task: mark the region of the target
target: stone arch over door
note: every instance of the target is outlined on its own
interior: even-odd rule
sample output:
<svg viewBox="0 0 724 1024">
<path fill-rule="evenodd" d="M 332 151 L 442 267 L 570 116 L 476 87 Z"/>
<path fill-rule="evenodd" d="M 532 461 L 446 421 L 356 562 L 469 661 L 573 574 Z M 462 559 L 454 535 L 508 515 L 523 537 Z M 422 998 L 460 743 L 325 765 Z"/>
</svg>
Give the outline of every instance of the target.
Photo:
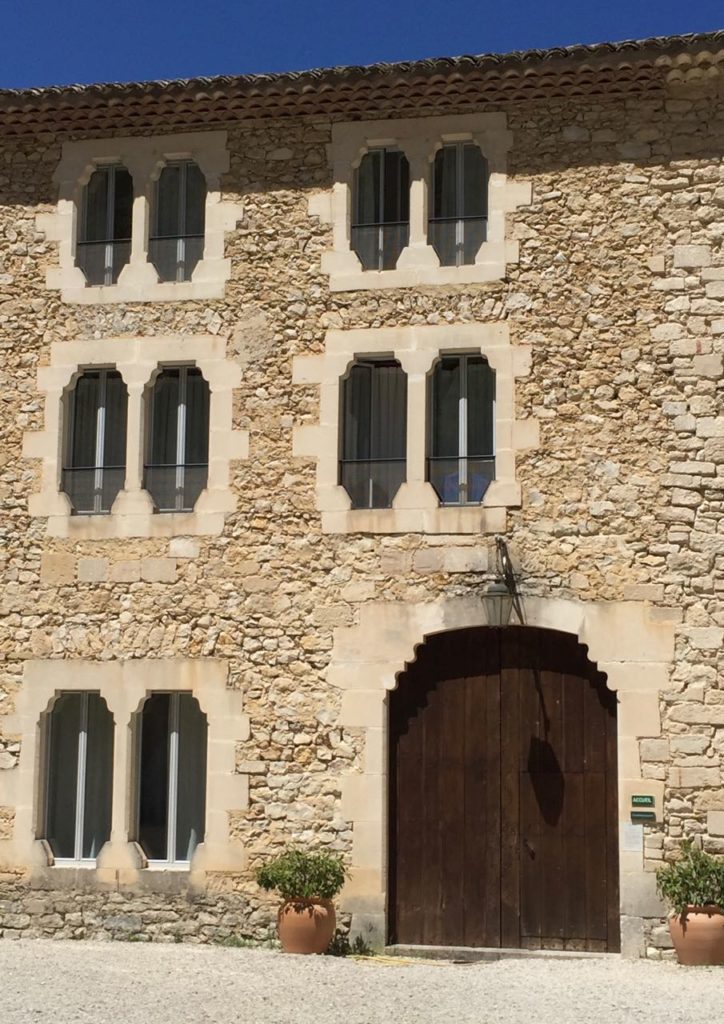
<svg viewBox="0 0 724 1024">
<path fill-rule="evenodd" d="M 575 636 L 568 633 L 519 625 L 505 628 L 472 627 L 429 635 L 398 678 L 398 686 L 389 696 L 388 941 L 403 945 L 566 949 L 616 953 L 620 947 L 618 882 L 617 697 Z"/>
<path fill-rule="evenodd" d="M 397 685 L 398 675 L 415 656 L 415 648 L 432 634 L 454 629 L 487 625 L 481 599 L 466 597 L 416 603 L 371 602 L 361 607 L 357 625 L 337 630 L 327 677 L 329 684 L 342 689 L 340 725 L 364 732 L 364 751 L 361 765 L 341 778 L 341 812 L 353 825 L 352 874 L 342 896 L 342 908 L 352 914 L 352 929 L 380 947 L 386 942 L 388 881 L 387 820 L 388 695 Z M 607 677 L 609 688 L 618 694 L 619 821 L 626 821 L 631 792 L 652 792 L 659 808 L 663 800 L 663 783 L 642 778 L 638 740 L 660 735 L 659 694 L 667 689 L 673 657 L 677 610 L 655 608 L 647 602 L 583 602 L 552 598 L 528 597 L 525 604 L 526 624 L 571 634 L 588 647 L 588 656 Z M 664 915 L 656 895 L 654 873 L 644 871 L 643 855 L 620 847 L 620 878 L 621 942 L 623 955 L 643 955 L 643 918 Z"/>
</svg>

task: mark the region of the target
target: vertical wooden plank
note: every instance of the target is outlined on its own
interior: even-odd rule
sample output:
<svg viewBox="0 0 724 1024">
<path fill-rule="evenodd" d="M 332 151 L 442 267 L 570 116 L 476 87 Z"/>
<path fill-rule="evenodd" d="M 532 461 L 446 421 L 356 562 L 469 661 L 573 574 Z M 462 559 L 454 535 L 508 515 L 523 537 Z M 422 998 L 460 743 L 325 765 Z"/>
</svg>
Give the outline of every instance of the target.
<svg viewBox="0 0 724 1024">
<path fill-rule="evenodd" d="M 438 924 L 438 942 L 443 945 L 460 945 L 464 931 L 465 879 L 464 865 L 465 783 L 465 663 L 467 651 L 467 638 L 462 634 L 455 644 L 444 644 L 438 670 L 439 674 L 449 676 L 438 683 L 441 701 L 438 711 L 440 722 L 439 742 L 438 805 L 438 847 L 440 882 L 440 918 Z"/>
<path fill-rule="evenodd" d="M 440 708 L 442 701 L 437 670 L 438 658 L 437 646 L 431 642 L 426 668 L 428 689 L 427 707 L 423 716 L 423 755 L 421 767 L 423 800 L 423 823 L 418 854 L 422 861 L 420 878 L 423 907 L 422 944 L 434 945 L 440 942 L 440 925 L 442 902 L 440 867 L 439 803 L 440 727 Z"/>
<path fill-rule="evenodd" d="M 540 784 L 539 771 L 540 767 L 539 746 L 542 730 L 540 701 L 535 678 L 537 656 L 535 631 L 520 631 L 518 644 L 520 721 L 518 751 L 520 797 L 519 835 L 520 847 L 520 923 L 521 945 L 527 948 L 541 948 L 542 901 L 541 874 L 542 869 L 541 818 L 537 790 Z"/>
<path fill-rule="evenodd" d="M 463 944 L 470 946 L 500 946 L 500 701 L 498 635 L 492 630 L 482 628 L 471 633 L 466 660 L 466 670 L 470 673 L 465 681 L 465 794 L 464 823 L 465 864 L 465 920 Z"/>
<path fill-rule="evenodd" d="M 517 649 L 523 638 L 524 630 L 513 627 L 497 631 L 500 639 L 501 737 L 501 946 L 515 948 L 520 946 L 520 845 L 519 841 L 520 823 L 520 673 L 518 667 Z"/>
<path fill-rule="evenodd" d="M 585 771 L 584 780 L 586 885 L 585 892 L 586 914 L 586 934 L 590 950 L 592 942 L 605 942 L 607 937 L 606 808 L 606 743 L 605 724 L 602 713 L 603 709 L 595 685 L 588 679 L 581 682 L 584 690 L 584 753 Z"/>
<path fill-rule="evenodd" d="M 560 656 L 564 654 L 564 662 L 569 656 L 569 645 L 562 646 L 555 634 L 539 630 L 538 641 L 537 671 L 540 706 L 538 788 L 540 819 L 540 883 L 542 908 L 541 913 L 541 944 L 547 948 L 563 948 L 565 925 L 564 904 L 561 895 L 567 881 L 565 873 L 566 853 L 562 839 L 562 816 L 566 793 L 564 768 L 564 737 L 562 691 L 562 676 L 559 670 Z"/>
<path fill-rule="evenodd" d="M 562 891 L 564 919 L 564 940 L 566 948 L 586 949 L 586 910 L 584 897 L 586 882 L 585 847 L 584 764 L 584 732 L 583 701 L 585 680 L 576 675 L 565 674 L 562 679 L 563 760 L 565 789 L 565 796 L 561 821 L 561 840 L 565 856 L 564 872 L 565 884 Z"/>
</svg>

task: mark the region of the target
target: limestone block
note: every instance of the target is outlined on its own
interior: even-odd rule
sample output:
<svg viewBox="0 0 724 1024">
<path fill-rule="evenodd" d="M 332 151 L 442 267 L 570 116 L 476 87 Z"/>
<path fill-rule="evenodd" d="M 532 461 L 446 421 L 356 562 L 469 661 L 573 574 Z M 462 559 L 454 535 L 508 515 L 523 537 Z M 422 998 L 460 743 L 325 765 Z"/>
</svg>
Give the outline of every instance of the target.
<svg viewBox="0 0 724 1024">
<path fill-rule="evenodd" d="M 104 558 L 83 557 L 79 559 L 77 568 L 79 581 L 90 583 L 104 582 L 108 576 L 108 561 Z"/>
<path fill-rule="evenodd" d="M 692 269 L 708 266 L 712 263 L 711 247 L 707 245 L 700 244 L 696 245 L 674 245 L 674 268 Z"/>
<path fill-rule="evenodd" d="M 75 581 L 75 570 L 76 560 L 74 555 L 66 553 L 58 553 L 46 552 L 41 555 L 41 580 L 46 583 L 53 584 L 60 584 L 71 583 Z"/>
<path fill-rule="evenodd" d="M 722 774 L 719 768 L 690 767 L 692 768 L 671 768 L 669 775 L 669 781 L 671 786 L 678 788 L 719 787 L 722 783 Z"/>
<path fill-rule="evenodd" d="M 724 809 L 722 810 L 712 810 L 707 813 L 707 828 L 710 835 L 718 837 L 724 837 Z"/>
<path fill-rule="evenodd" d="M 632 584 L 624 586 L 624 600 L 660 602 L 664 597 L 664 587 L 660 584 Z"/>
<path fill-rule="evenodd" d="M 640 741 L 640 753 L 642 761 L 661 762 L 669 760 L 669 740 L 663 739 L 649 740 Z"/>
<path fill-rule="evenodd" d="M 167 558 L 144 558 L 141 562 L 141 578 L 147 582 L 170 583 L 175 582 L 176 576 L 176 563 L 175 559 Z"/>
<path fill-rule="evenodd" d="M 140 560 L 121 560 L 111 565 L 109 578 L 111 582 L 136 582 L 140 580 L 141 576 L 141 564 Z"/>
<path fill-rule="evenodd" d="M 661 728 L 658 695 L 654 692 L 634 692 L 624 691 L 619 694 L 619 731 L 622 736 L 639 737 L 655 737 L 660 735 Z"/>
<path fill-rule="evenodd" d="M 722 356 L 717 354 L 705 355 L 694 356 L 692 360 L 693 368 L 694 373 L 698 376 L 716 379 L 720 379 L 722 375 Z"/>
<path fill-rule="evenodd" d="M 344 586 L 341 591 L 341 596 L 343 600 L 352 603 L 362 602 L 373 599 L 375 594 L 375 583 L 369 580 L 355 580 Z"/>
<path fill-rule="evenodd" d="M 450 547 L 443 550 L 443 570 L 452 573 L 483 572 L 488 569 L 488 549 L 482 546 L 474 547 Z"/>
<path fill-rule="evenodd" d="M 433 550 L 422 548 L 414 553 L 412 562 L 413 570 L 419 573 L 430 573 L 442 571 L 443 566 L 443 553 L 439 550 Z"/>
<path fill-rule="evenodd" d="M 720 650 L 724 644 L 724 628 L 712 627 L 682 627 L 678 632 L 680 636 L 684 636 L 695 649 L 700 650 Z"/>
<path fill-rule="evenodd" d="M 697 725 L 713 725 L 717 726 L 724 725 L 724 705 L 706 705 L 699 703 L 683 703 L 673 705 L 668 713 L 669 719 L 675 722 Z"/>
<path fill-rule="evenodd" d="M 191 559 L 198 558 L 200 551 L 200 544 L 198 540 L 192 538 L 178 537 L 170 540 L 169 547 L 169 554 L 172 558 Z"/>
<path fill-rule="evenodd" d="M 719 438 L 724 437 L 724 416 L 718 417 L 700 417 L 696 423 L 696 432 L 697 436 L 711 438 Z"/>
<path fill-rule="evenodd" d="M 709 747 L 711 742 L 710 737 L 706 735 L 700 736 L 683 736 L 671 737 L 670 744 L 671 751 L 674 756 L 681 755 L 691 755 L 704 754 Z"/>
</svg>

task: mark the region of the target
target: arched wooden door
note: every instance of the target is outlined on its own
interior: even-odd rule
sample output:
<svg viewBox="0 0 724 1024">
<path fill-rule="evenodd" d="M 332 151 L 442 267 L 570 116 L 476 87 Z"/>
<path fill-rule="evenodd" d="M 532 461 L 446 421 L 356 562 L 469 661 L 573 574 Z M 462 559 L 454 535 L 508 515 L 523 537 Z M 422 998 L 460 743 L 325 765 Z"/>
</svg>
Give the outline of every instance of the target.
<svg viewBox="0 0 724 1024">
<path fill-rule="evenodd" d="M 390 699 L 390 766 L 389 905 L 391 942 L 406 944 L 617 951 L 620 947 L 618 880 L 616 697 L 574 636 L 535 627 L 470 628 L 431 636 L 402 674 Z"/>
</svg>

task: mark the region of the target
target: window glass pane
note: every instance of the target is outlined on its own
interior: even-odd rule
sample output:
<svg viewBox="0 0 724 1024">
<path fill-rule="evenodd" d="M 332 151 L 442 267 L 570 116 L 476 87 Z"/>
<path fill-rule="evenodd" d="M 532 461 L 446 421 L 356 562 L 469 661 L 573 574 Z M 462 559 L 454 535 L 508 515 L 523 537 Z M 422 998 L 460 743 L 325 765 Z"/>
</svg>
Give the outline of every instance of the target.
<svg viewBox="0 0 724 1024">
<path fill-rule="evenodd" d="M 455 457 L 459 456 L 459 406 L 461 394 L 460 361 L 459 357 L 443 357 L 435 367 L 432 384 L 432 405 L 431 456 L 436 457 Z"/>
<path fill-rule="evenodd" d="M 468 456 L 491 456 L 494 452 L 494 416 L 495 376 L 487 361 L 481 358 L 469 358 L 467 374 L 468 400 L 467 404 L 468 426 Z"/>
<path fill-rule="evenodd" d="M 434 169 L 434 193 L 433 216 L 437 218 L 442 217 L 458 217 L 457 190 L 457 161 L 458 151 L 456 146 L 444 146 L 435 154 Z"/>
<path fill-rule="evenodd" d="M 46 837 L 55 857 L 70 858 L 75 857 L 75 831 L 77 800 L 78 746 L 81 716 L 81 693 L 61 694 L 56 701 L 50 714 L 49 725 L 49 745 Z"/>
<path fill-rule="evenodd" d="M 179 403 L 179 369 L 165 369 L 156 378 L 152 396 L 150 454 L 150 463 L 156 465 L 175 465 L 177 460 L 178 407 Z"/>
<path fill-rule="evenodd" d="M 164 167 L 161 172 L 156 187 L 156 205 L 154 231 L 154 236 L 177 236 L 181 233 L 180 210 L 180 189 L 181 169 L 179 165 L 173 164 Z"/>
<path fill-rule="evenodd" d="M 189 861 L 197 845 L 203 841 L 205 829 L 206 764 L 207 754 L 207 719 L 200 709 L 197 701 L 189 693 L 178 694 L 179 709 L 178 726 L 178 771 L 175 858 L 179 861 Z"/>
<path fill-rule="evenodd" d="M 409 163 L 403 152 L 392 150 L 384 150 L 384 185 L 383 208 L 383 221 L 387 223 L 404 222 L 409 221 Z"/>
<path fill-rule="evenodd" d="M 487 217 L 487 173 L 486 162 L 478 146 L 472 145 L 463 146 L 464 167 L 463 207 L 461 213 L 467 217 Z"/>
<path fill-rule="evenodd" d="M 96 858 L 104 844 L 110 838 L 111 824 L 113 748 L 113 719 L 104 700 L 98 694 L 89 694 L 88 698 L 84 813 L 82 851 L 83 858 Z"/>
<path fill-rule="evenodd" d="M 194 162 L 188 162 L 187 167 L 186 214 L 186 235 L 204 234 L 205 219 L 206 181 L 201 169 Z"/>
<path fill-rule="evenodd" d="M 209 387 L 198 369 L 190 368 L 187 372 L 186 450 L 185 460 L 188 465 L 203 464 L 208 463 L 209 419 Z"/>
<path fill-rule="evenodd" d="M 127 410 L 128 398 L 127 389 L 120 374 L 116 371 L 108 371 L 106 377 L 106 402 L 104 452 L 104 465 L 108 467 L 121 467 L 125 469 L 126 457 Z"/>
<path fill-rule="evenodd" d="M 118 241 L 127 241 L 131 239 L 132 227 L 133 181 L 131 175 L 125 167 L 116 167 L 114 175 L 114 213 L 113 238 Z"/>
<path fill-rule="evenodd" d="M 68 466 L 76 468 L 96 466 L 96 442 L 100 386 L 100 373 L 86 372 L 77 380 L 72 397 L 71 426 L 72 436 L 70 441 Z"/>
<path fill-rule="evenodd" d="M 169 714 L 170 694 L 153 694 L 145 702 L 141 716 L 141 741 L 139 783 L 139 817 L 138 840 L 146 856 L 153 860 L 167 860 L 167 831 L 169 764 Z"/>
<path fill-rule="evenodd" d="M 382 151 L 374 150 L 363 155 L 357 174 L 357 217 L 356 221 L 357 225 L 377 224 L 380 220 L 381 206 L 380 171 L 382 156 Z"/>
<path fill-rule="evenodd" d="M 85 189 L 84 215 L 82 219 L 80 241 L 105 241 L 110 237 L 111 227 L 108 223 L 108 200 L 109 172 L 108 168 L 101 168 L 93 172 Z"/>
<path fill-rule="evenodd" d="M 407 399 L 406 376 L 397 362 L 380 361 L 356 363 L 343 383 L 342 430 L 340 481 L 350 495 L 354 507 L 390 507 L 395 495 L 406 476 L 406 409 Z"/>
</svg>

